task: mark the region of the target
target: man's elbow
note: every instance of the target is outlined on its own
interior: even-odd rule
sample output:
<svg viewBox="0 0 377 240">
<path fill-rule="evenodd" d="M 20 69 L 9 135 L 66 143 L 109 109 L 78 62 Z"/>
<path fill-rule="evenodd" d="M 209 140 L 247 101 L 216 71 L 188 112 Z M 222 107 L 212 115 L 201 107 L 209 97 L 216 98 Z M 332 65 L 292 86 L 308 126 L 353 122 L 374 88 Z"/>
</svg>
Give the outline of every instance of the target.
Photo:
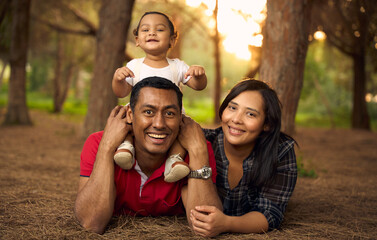
<svg viewBox="0 0 377 240">
<path fill-rule="evenodd" d="M 81 226 L 85 229 L 89 231 L 94 232 L 98 234 L 103 234 L 105 230 L 107 223 L 104 223 L 100 221 L 98 221 L 98 218 L 83 216 L 76 211 L 76 208 L 75 210 L 75 214 L 76 218 Z"/>
<path fill-rule="evenodd" d="M 80 223 L 83 228 L 89 231 L 99 234 L 103 234 L 105 231 L 105 229 L 106 225 L 92 224 L 94 223 L 89 222 L 87 223 Z"/>
</svg>

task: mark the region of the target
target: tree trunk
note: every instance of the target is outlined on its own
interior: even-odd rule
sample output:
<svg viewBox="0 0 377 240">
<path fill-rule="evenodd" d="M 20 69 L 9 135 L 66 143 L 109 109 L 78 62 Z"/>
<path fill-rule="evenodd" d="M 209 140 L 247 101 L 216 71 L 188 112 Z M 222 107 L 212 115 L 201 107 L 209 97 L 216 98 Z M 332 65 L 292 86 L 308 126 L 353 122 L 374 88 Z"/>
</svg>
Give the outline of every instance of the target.
<svg viewBox="0 0 377 240">
<path fill-rule="evenodd" d="M 59 101 L 61 106 L 60 105 L 61 110 L 63 106 L 67 97 L 68 93 L 70 87 L 74 76 L 75 70 L 75 64 L 71 62 L 66 67 L 64 73 L 65 78 L 65 82 L 64 87 L 61 93 Z"/>
<path fill-rule="evenodd" d="M 125 43 L 127 38 L 127 34 L 131 19 L 132 11 L 134 4 L 134 0 L 103 0 L 99 16 L 100 20 L 99 28 L 97 33 L 96 58 L 94 66 L 93 78 L 91 82 L 91 88 L 89 97 L 88 110 L 83 128 L 83 137 L 85 138 L 91 133 L 103 129 L 110 113 L 117 103 L 117 99 L 112 90 L 111 83 L 115 69 L 122 66 L 125 59 Z"/>
<path fill-rule="evenodd" d="M 55 68 L 54 87 L 54 95 L 53 93 L 54 106 L 53 113 L 61 113 L 65 101 L 68 94 L 68 91 L 72 81 L 74 72 L 75 64 L 71 58 L 65 59 L 64 54 L 64 47 L 61 39 L 60 38 L 60 33 L 57 33 L 57 41 L 56 64 Z M 63 66 L 65 60 L 69 62 L 65 67 Z"/>
<path fill-rule="evenodd" d="M 261 47 L 257 47 L 255 46 L 249 45 L 249 49 L 252 54 L 252 56 L 250 60 L 250 67 L 246 75 L 246 77 L 250 78 L 254 78 L 259 71 L 260 70 L 261 60 Z"/>
<path fill-rule="evenodd" d="M 310 1 L 304 0 L 283 0 L 279 1 L 271 0 L 267 0 L 266 32 L 263 43 L 262 56 L 262 60 L 260 70 L 260 80 L 269 81 L 276 91 L 283 106 L 282 111 L 282 131 L 293 135 L 295 128 L 295 116 L 297 109 L 303 82 L 303 76 L 305 64 L 305 60 L 308 44 Z"/>
<path fill-rule="evenodd" d="M 370 130 L 370 125 L 369 116 L 365 99 L 366 91 L 366 82 L 365 63 L 365 59 L 364 50 L 360 51 L 361 54 L 355 54 L 353 57 L 354 79 L 353 82 L 353 99 L 352 122 L 352 128 Z"/>
<path fill-rule="evenodd" d="M 220 123 L 220 118 L 218 114 L 219 109 L 220 105 L 221 82 L 221 67 L 220 46 L 220 38 L 218 30 L 218 22 L 217 18 L 218 8 L 218 0 L 216 0 L 216 6 L 214 12 L 215 24 L 215 35 L 213 39 L 214 43 L 214 48 L 215 68 L 215 85 L 214 90 L 215 88 L 214 97 L 214 112 L 215 114 L 214 119 L 214 123 L 216 124 Z"/>
<path fill-rule="evenodd" d="M 13 12 L 12 21 L 12 32 L 10 52 L 10 59 L 11 73 L 10 78 L 8 108 L 4 124 L 18 124 L 29 125 L 31 123 L 26 102 L 26 68 L 28 45 L 29 19 L 30 9 L 30 0 L 14 0 L 12 3 Z"/>
<path fill-rule="evenodd" d="M 55 74 L 53 82 L 54 91 L 53 96 L 53 103 L 54 107 L 53 112 L 56 113 L 60 113 L 61 111 L 61 105 L 59 102 L 61 91 L 62 72 L 63 58 L 63 48 L 62 43 L 60 37 L 60 33 L 57 33 L 57 42 L 56 57 Z"/>
</svg>

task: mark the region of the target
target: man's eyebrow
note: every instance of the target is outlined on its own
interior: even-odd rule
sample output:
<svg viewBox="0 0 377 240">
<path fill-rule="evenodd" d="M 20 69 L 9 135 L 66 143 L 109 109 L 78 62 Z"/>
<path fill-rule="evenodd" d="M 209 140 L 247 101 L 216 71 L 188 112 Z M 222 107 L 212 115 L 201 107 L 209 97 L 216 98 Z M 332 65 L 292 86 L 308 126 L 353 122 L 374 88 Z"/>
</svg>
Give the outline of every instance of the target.
<svg viewBox="0 0 377 240">
<path fill-rule="evenodd" d="M 257 110 L 253 108 L 247 107 L 246 109 L 257 112 L 259 114 L 261 113 Z M 230 102 L 230 103 L 238 106 L 239 104 L 235 102 L 231 101 Z"/>
<path fill-rule="evenodd" d="M 163 110 L 164 108 L 164 110 L 173 108 L 174 109 L 178 111 L 179 109 L 179 107 L 177 105 L 173 104 L 165 106 L 164 106 Z M 158 108 L 154 105 L 150 104 L 145 104 L 140 107 L 145 108 L 157 109 Z"/>
<path fill-rule="evenodd" d="M 144 104 L 140 107 L 143 108 L 149 108 L 156 109 L 156 107 L 154 105 L 150 104 Z"/>
<path fill-rule="evenodd" d="M 168 105 L 164 107 L 164 109 L 168 109 L 172 108 L 178 111 L 179 109 L 177 105 L 173 104 L 169 105 Z"/>
</svg>

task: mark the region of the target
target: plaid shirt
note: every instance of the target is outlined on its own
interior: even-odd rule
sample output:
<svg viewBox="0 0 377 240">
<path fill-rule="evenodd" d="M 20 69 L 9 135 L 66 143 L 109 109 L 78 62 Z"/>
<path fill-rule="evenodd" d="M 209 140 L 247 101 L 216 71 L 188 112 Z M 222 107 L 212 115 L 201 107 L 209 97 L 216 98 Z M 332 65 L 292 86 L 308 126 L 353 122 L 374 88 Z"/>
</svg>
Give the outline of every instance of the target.
<svg viewBox="0 0 377 240">
<path fill-rule="evenodd" d="M 269 231 L 279 227 L 283 219 L 285 210 L 289 199 L 294 189 L 297 178 L 297 170 L 296 159 L 294 149 L 294 141 L 281 138 L 279 142 L 278 155 L 278 165 L 274 182 L 270 185 L 257 189 L 250 181 L 253 164 L 255 157 L 254 150 L 243 162 L 243 175 L 236 188 L 230 189 L 228 182 L 228 170 L 229 162 L 225 154 L 224 145 L 224 134 L 221 127 L 214 129 L 204 129 L 205 136 L 212 144 L 213 150 L 215 155 L 217 168 L 217 177 L 216 182 L 218 193 L 223 204 L 224 213 L 233 216 L 240 216 L 252 211 L 257 211 L 263 213 L 269 224 Z"/>
</svg>

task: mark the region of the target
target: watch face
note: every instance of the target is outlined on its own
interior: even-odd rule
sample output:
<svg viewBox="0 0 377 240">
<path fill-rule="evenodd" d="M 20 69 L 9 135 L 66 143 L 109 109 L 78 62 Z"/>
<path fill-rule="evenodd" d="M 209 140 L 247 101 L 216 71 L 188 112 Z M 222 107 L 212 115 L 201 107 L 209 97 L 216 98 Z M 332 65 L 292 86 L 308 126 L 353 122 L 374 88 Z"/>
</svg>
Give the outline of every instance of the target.
<svg viewBox="0 0 377 240">
<path fill-rule="evenodd" d="M 204 167 L 198 170 L 192 171 L 190 172 L 189 177 L 193 178 L 206 179 L 210 178 L 212 175 L 212 169 L 210 167 L 204 166 Z"/>
<path fill-rule="evenodd" d="M 207 167 L 204 167 L 203 170 L 202 175 L 203 179 L 209 179 L 207 178 L 211 177 L 211 172 L 212 174 L 211 168 Z"/>
</svg>

